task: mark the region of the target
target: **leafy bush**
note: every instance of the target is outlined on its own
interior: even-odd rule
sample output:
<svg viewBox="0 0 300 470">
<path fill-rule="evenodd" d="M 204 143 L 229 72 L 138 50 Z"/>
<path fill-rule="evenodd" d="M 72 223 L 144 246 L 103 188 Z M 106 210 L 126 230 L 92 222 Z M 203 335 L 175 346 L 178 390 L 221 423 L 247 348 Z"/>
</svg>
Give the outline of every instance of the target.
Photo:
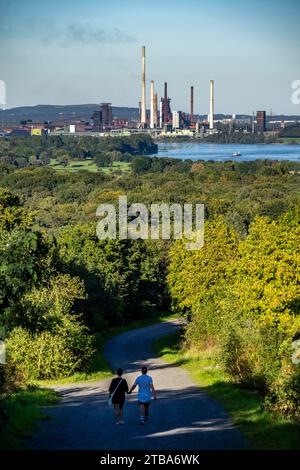
<svg viewBox="0 0 300 470">
<path fill-rule="evenodd" d="M 63 326 L 59 327 L 55 334 L 45 331 L 41 333 L 34 334 L 20 327 L 13 329 L 6 341 L 8 361 L 13 363 L 20 372 L 24 373 L 26 380 L 31 379 L 44 379 L 57 378 L 70 375 L 75 372 L 87 370 L 93 351 L 93 338 L 87 333 L 87 328 L 69 317 Z"/>
<path fill-rule="evenodd" d="M 272 412 L 280 413 L 286 417 L 300 422 L 300 371 L 299 366 L 289 364 L 285 364 L 276 380 L 272 385 L 270 390 L 264 402 L 264 407 Z"/>
</svg>

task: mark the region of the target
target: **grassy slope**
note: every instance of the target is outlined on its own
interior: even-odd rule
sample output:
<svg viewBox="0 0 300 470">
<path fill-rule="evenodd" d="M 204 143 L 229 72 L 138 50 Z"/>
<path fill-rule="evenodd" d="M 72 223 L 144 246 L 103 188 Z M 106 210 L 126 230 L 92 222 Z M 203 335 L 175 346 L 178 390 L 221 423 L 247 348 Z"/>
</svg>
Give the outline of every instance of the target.
<svg viewBox="0 0 300 470">
<path fill-rule="evenodd" d="M 58 399 L 57 393 L 53 390 L 47 389 L 42 389 L 35 387 L 29 387 L 28 389 L 17 391 L 9 395 L 9 397 L 0 402 L 0 449 L 17 449 L 23 447 L 20 440 L 30 436 L 36 425 L 37 420 L 48 418 L 42 407 L 52 405 L 56 403 Z"/>
<path fill-rule="evenodd" d="M 70 160 L 67 166 L 62 165 L 58 163 L 55 159 L 51 159 L 49 166 L 57 171 L 77 172 L 81 170 L 87 170 L 91 172 L 103 172 L 107 174 L 117 171 L 124 173 L 129 172 L 131 164 L 126 162 L 113 162 L 113 165 L 110 167 L 103 167 L 99 168 L 93 161 L 89 160 Z"/>
<path fill-rule="evenodd" d="M 167 362 L 186 368 L 195 382 L 200 385 L 207 394 L 220 401 L 232 418 L 234 423 L 240 427 L 243 433 L 255 449 L 300 449 L 300 430 L 298 426 L 282 418 L 276 418 L 262 409 L 262 398 L 255 392 L 240 388 L 229 381 L 222 370 L 222 369 L 215 367 L 214 357 L 212 352 L 206 352 L 196 355 L 190 352 L 184 352 L 180 347 L 179 335 L 170 335 L 159 340 L 154 344 L 155 352 Z"/>
</svg>

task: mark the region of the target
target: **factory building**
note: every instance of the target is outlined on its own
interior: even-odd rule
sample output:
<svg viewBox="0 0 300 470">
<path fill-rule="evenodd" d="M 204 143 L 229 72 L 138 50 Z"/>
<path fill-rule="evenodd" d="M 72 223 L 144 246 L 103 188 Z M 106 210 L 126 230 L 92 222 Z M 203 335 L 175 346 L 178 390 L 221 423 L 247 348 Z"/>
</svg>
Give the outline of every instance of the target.
<svg viewBox="0 0 300 470">
<path fill-rule="evenodd" d="M 104 130 L 108 130 L 111 129 L 112 125 L 112 118 L 113 120 L 112 112 L 111 103 L 101 103 L 102 122 L 102 125 Z"/>
<path fill-rule="evenodd" d="M 174 130 L 177 129 L 182 129 L 183 125 L 182 112 L 180 111 L 173 111 L 172 114 L 172 127 Z"/>
<path fill-rule="evenodd" d="M 105 130 L 109 130 L 112 128 L 113 124 L 113 120 L 111 103 L 101 103 L 100 106 L 100 110 L 98 111 L 94 111 L 94 112 L 91 118 L 92 122 L 93 131 L 96 132 L 102 132 Z"/>
<path fill-rule="evenodd" d="M 103 130 L 103 123 L 102 116 L 102 112 L 101 110 L 99 111 L 95 111 L 92 116 L 92 123 L 93 131 L 96 132 L 102 132 Z"/>
</svg>

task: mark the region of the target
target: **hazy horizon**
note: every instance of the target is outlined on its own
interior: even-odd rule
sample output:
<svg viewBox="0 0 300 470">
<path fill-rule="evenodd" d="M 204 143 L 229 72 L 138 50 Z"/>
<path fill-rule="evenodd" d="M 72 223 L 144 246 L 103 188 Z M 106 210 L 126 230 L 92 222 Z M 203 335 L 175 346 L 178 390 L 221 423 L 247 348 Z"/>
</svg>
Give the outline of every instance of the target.
<svg viewBox="0 0 300 470">
<path fill-rule="evenodd" d="M 189 86 L 194 85 L 195 95 L 195 114 L 207 114 L 209 107 L 209 79 L 215 79 L 215 114 L 252 114 L 252 110 L 265 109 L 267 113 L 296 115 L 300 113 L 300 106 L 291 103 L 292 81 L 300 79 L 299 60 L 300 35 L 298 24 L 300 4 L 294 0 L 288 0 L 284 3 L 278 0 L 266 0 L 262 5 L 256 0 L 245 6 L 236 0 L 224 2 L 217 0 L 212 4 L 202 3 L 196 0 L 160 2 L 156 0 L 146 5 L 134 0 L 116 1 L 112 4 L 94 0 L 83 1 L 75 0 L 53 1 L 49 4 L 42 4 L 36 0 L 20 3 L 15 0 L 5 4 L 0 0 L 1 9 L 0 26 L 1 49 L 0 54 L 0 78 L 6 82 L 7 94 L 7 108 L 41 105 L 70 105 L 94 103 L 109 101 L 115 106 L 137 108 L 141 93 L 140 79 L 141 73 L 141 45 L 146 47 L 147 109 L 149 105 L 150 79 L 154 80 L 158 96 L 162 97 L 164 80 L 168 82 L 168 88 L 172 109 L 189 110 Z"/>
</svg>

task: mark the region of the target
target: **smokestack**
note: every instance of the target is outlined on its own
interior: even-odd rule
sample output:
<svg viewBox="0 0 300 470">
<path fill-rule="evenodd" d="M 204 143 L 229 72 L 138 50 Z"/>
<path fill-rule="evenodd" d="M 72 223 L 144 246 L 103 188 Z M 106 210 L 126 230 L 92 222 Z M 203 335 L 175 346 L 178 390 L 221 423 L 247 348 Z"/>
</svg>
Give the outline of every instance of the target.
<svg viewBox="0 0 300 470">
<path fill-rule="evenodd" d="M 146 125 L 147 120 L 146 115 L 146 78 L 145 73 L 146 75 L 145 68 L 145 46 L 142 46 L 142 89 L 141 108 L 141 124 Z"/>
<path fill-rule="evenodd" d="M 156 128 L 158 124 L 157 107 L 157 93 L 155 93 L 154 96 L 154 104 L 153 121 L 154 127 Z"/>
<path fill-rule="evenodd" d="M 167 86 L 167 82 L 165 82 L 164 85 L 164 101 L 163 118 L 163 123 L 167 123 L 168 121 L 168 101 Z"/>
<path fill-rule="evenodd" d="M 214 128 L 214 80 L 211 80 L 210 83 L 210 105 L 209 124 L 209 128 L 212 129 Z"/>
<path fill-rule="evenodd" d="M 190 124 L 192 124 L 194 119 L 194 88 L 195 87 L 191 86 L 190 91 Z"/>
<path fill-rule="evenodd" d="M 150 128 L 153 129 L 154 127 L 154 82 L 155 81 L 151 80 L 150 91 Z"/>
</svg>

